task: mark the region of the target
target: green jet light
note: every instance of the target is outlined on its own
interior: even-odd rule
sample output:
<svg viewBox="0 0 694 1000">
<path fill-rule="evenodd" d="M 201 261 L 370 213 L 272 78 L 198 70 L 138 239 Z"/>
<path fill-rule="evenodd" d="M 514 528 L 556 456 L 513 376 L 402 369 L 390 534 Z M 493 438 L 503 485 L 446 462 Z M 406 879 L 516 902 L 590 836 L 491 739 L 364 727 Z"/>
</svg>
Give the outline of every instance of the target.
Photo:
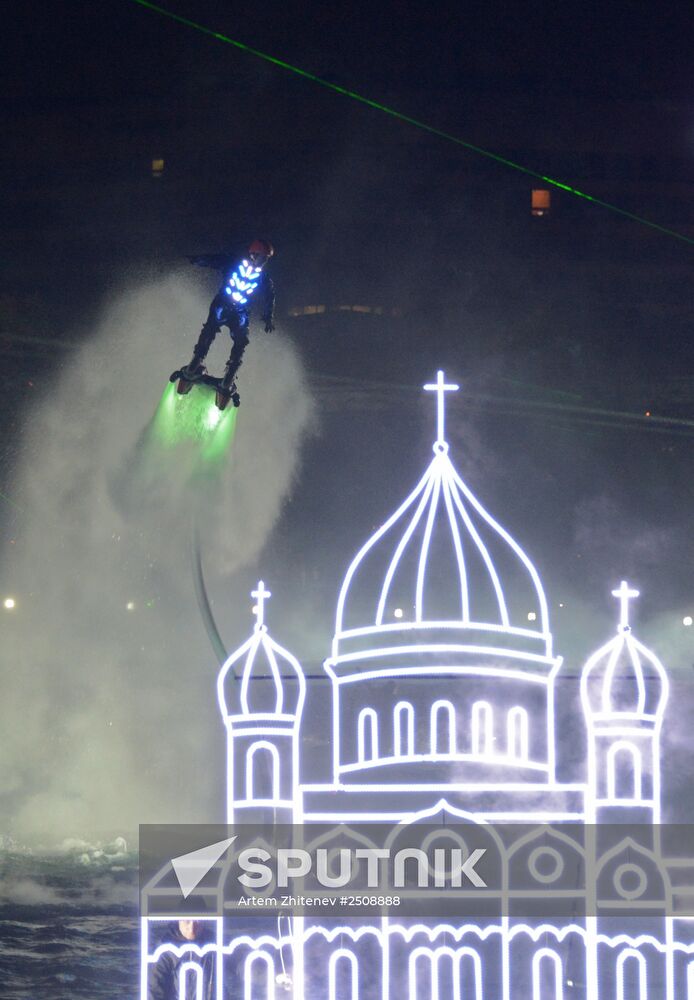
<svg viewBox="0 0 694 1000">
<path fill-rule="evenodd" d="M 220 461 L 228 451 L 232 443 L 236 424 L 237 408 L 231 407 L 222 411 L 215 405 L 215 392 L 205 385 L 194 386 L 188 394 L 178 394 L 175 383 L 167 383 L 151 424 L 151 439 L 164 448 L 171 449 L 188 444 L 197 444 L 200 448 L 200 459 L 207 464 L 214 464 Z"/>
</svg>

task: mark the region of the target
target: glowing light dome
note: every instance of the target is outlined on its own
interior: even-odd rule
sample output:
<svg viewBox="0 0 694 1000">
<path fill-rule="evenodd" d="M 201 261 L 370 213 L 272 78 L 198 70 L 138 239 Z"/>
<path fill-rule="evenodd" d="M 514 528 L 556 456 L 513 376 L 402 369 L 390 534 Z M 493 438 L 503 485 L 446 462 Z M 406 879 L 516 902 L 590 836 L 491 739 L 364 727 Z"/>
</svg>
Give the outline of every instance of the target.
<svg viewBox="0 0 694 1000">
<path fill-rule="evenodd" d="M 620 587 L 611 593 L 620 600 L 620 618 L 616 636 L 593 654 L 586 663 L 582 677 L 582 697 L 587 711 L 599 716 L 612 718 L 624 715 L 636 715 L 654 719 L 663 713 L 668 693 L 668 681 L 665 669 L 656 655 L 634 637 L 629 622 L 629 601 L 639 596 L 639 592 L 629 587 L 626 581 L 622 581 Z"/>
<path fill-rule="evenodd" d="M 441 371 L 435 383 L 423 387 L 437 394 L 437 436 L 433 446 L 434 456 L 421 480 L 391 517 L 364 544 L 348 569 L 338 600 L 335 642 L 360 632 L 443 625 L 467 629 L 511 633 L 521 638 L 540 640 L 545 655 L 551 655 L 547 602 L 539 576 L 528 556 L 506 530 L 488 513 L 459 475 L 449 456 L 449 446 L 444 435 L 444 394 L 458 389 L 457 385 L 447 384 Z M 393 625 L 392 606 L 406 609 L 403 618 Z M 375 608 L 372 595 L 378 594 Z"/>
<path fill-rule="evenodd" d="M 265 601 L 272 595 L 261 580 L 251 595 L 256 601 L 253 609 L 256 619 L 254 630 L 250 638 L 226 660 L 218 677 L 218 698 L 221 711 L 225 719 L 241 716 L 250 716 L 270 712 L 287 717 L 300 715 L 305 696 L 305 678 L 298 660 L 271 638 L 264 622 Z M 236 664 L 242 664 L 239 671 Z"/>
</svg>

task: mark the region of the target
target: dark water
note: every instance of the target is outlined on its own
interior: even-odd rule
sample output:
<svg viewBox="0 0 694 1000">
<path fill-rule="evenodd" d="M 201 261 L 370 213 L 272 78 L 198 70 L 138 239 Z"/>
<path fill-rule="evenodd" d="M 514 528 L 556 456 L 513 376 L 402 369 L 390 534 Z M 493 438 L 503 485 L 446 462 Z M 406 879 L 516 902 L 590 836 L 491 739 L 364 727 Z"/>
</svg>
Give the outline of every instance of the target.
<svg viewBox="0 0 694 1000">
<path fill-rule="evenodd" d="M 137 902 L 137 855 L 117 850 L 104 852 L 84 844 L 85 850 L 76 849 L 48 855 L 8 851 L 0 853 L 0 996 L 5 1000 L 33 1000 L 43 997 L 59 1000 L 70 998 L 125 998 L 133 1000 L 138 996 L 139 930 Z"/>
</svg>

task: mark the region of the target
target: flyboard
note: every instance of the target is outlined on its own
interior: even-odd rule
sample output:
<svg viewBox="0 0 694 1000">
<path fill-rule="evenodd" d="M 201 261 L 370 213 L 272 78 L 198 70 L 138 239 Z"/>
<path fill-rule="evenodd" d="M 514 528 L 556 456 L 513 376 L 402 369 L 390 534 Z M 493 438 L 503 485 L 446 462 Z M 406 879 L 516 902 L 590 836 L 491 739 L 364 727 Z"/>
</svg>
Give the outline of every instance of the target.
<svg viewBox="0 0 694 1000">
<path fill-rule="evenodd" d="M 181 395 L 187 394 L 197 384 L 207 385 L 215 389 L 216 404 L 219 410 L 225 410 L 230 400 L 235 408 L 240 406 L 240 398 L 235 380 L 230 386 L 225 386 L 223 377 L 210 376 L 203 366 L 199 371 L 192 373 L 185 369 L 180 369 L 173 372 L 168 380 L 172 383 L 177 382 L 177 393 Z"/>
</svg>

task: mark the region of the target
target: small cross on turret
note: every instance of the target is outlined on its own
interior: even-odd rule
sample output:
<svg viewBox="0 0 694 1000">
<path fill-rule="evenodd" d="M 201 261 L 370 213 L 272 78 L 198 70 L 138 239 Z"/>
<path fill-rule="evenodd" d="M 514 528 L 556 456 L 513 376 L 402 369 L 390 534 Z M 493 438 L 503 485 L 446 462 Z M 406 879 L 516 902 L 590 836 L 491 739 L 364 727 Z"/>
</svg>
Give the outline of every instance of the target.
<svg viewBox="0 0 694 1000">
<path fill-rule="evenodd" d="M 445 424 L 445 393 L 448 391 L 457 391 L 460 385 L 454 384 L 446 384 L 443 371 L 439 370 L 437 374 L 437 379 L 436 383 L 424 384 L 424 391 L 433 391 L 437 393 L 437 438 L 434 446 L 435 450 L 441 450 L 448 447 L 444 437 Z"/>
<path fill-rule="evenodd" d="M 639 591 L 629 587 L 626 581 L 622 580 L 619 588 L 612 591 L 612 595 L 618 598 L 620 602 L 620 620 L 618 628 L 618 632 L 627 632 L 631 630 L 629 622 L 629 602 L 631 599 L 639 596 Z"/>
<path fill-rule="evenodd" d="M 264 582 L 260 579 L 256 589 L 251 592 L 251 596 L 257 601 L 252 610 L 256 617 L 256 621 L 255 630 L 257 631 L 264 627 L 264 606 L 265 600 L 271 597 L 271 592 L 265 588 Z"/>
</svg>

